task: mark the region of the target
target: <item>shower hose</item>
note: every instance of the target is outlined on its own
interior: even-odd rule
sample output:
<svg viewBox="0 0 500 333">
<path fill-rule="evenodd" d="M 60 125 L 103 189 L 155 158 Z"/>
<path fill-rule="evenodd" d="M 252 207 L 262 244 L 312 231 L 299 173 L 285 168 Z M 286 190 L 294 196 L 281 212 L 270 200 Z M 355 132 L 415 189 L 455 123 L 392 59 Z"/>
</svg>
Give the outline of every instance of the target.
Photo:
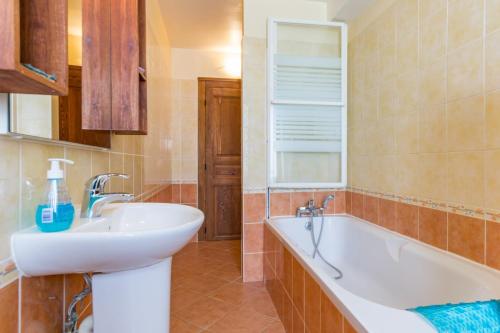
<svg viewBox="0 0 500 333">
<path fill-rule="evenodd" d="M 310 226 L 311 224 L 310 232 L 314 250 L 312 257 L 314 259 L 316 255 L 316 254 L 330 267 L 334 270 L 335 270 L 337 274 L 338 275 L 333 278 L 336 280 L 343 278 L 343 274 L 340 269 L 339 269 L 324 258 L 322 254 L 319 249 L 320 244 L 324 226 L 324 215 L 325 214 L 321 213 L 321 225 L 318 238 L 316 242 L 316 239 L 314 229 L 314 218 L 313 214 L 311 215 L 310 219 Z"/>
</svg>

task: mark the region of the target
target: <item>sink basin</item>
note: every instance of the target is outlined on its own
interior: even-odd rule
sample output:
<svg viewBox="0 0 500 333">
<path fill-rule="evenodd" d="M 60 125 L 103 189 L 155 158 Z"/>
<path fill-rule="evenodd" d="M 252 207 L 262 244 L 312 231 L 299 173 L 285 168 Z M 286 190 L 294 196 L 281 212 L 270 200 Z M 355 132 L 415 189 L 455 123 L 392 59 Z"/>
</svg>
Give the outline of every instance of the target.
<svg viewBox="0 0 500 333">
<path fill-rule="evenodd" d="M 129 203 L 125 204 L 112 204 L 105 208 L 101 217 L 90 220 L 86 219 L 77 219 L 70 230 L 54 233 L 42 233 L 35 227 L 13 234 L 11 243 L 13 258 L 19 270 L 26 276 L 48 275 L 74 273 L 95 272 L 105 273 L 135 269 L 155 264 L 171 256 L 183 247 L 196 233 L 203 222 L 204 216 L 200 210 L 187 206 L 171 204 Z"/>
<path fill-rule="evenodd" d="M 123 204 L 110 204 L 104 209 L 101 217 L 90 219 L 77 219 L 68 231 L 53 233 L 42 233 L 35 227 L 15 233 L 11 239 L 12 256 L 20 272 L 26 276 L 33 276 L 92 272 L 94 333 L 160 332 L 164 333 L 169 331 L 169 324 L 171 257 L 185 245 L 196 234 L 203 222 L 204 216 L 200 210 L 189 206 L 173 204 L 149 203 L 125 203 Z"/>
</svg>

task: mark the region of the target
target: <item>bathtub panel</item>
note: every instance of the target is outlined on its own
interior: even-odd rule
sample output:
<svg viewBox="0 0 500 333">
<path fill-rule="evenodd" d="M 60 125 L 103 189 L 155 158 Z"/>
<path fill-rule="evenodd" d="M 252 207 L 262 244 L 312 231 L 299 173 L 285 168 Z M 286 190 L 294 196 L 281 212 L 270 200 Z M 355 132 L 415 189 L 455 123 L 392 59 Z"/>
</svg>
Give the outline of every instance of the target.
<svg viewBox="0 0 500 333">
<path fill-rule="evenodd" d="M 302 319 L 304 316 L 304 270 L 300 264 L 296 259 L 292 257 L 293 275 L 293 291 L 292 296 L 293 302 L 299 313 Z"/>
<path fill-rule="evenodd" d="M 284 299 L 283 314 L 283 319 L 282 321 L 286 332 L 289 333 L 293 332 L 293 315 L 294 309 L 292 301 L 289 296 L 285 293 Z"/>
<path fill-rule="evenodd" d="M 296 307 L 294 307 L 293 322 L 293 333 L 304 333 L 305 331 L 304 321 L 303 320 L 299 313 L 299 312 Z"/>
<path fill-rule="evenodd" d="M 312 333 L 320 332 L 320 328 L 321 294 L 321 289 L 315 281 L 308 272 L 305 272 L 305 317 L 305 321 L 306 331 Z"/>
<path fill-rule="evenodd" d="M 340 312 L 324 293 L 321 293 L 321 328 L 320 333 L 342 333 L 343 316 Z"/>
<path fill-rule="evenodd" d="M 283 271 L 284 273 L 282 282 L 288 295 L 289 295 L 291 298 L 293 285 L 292 286 L 293 280 L 293 267 L 292 256 L 290 252 L 285 248 L 284 252 L 283 261 Z"/>
</svg>

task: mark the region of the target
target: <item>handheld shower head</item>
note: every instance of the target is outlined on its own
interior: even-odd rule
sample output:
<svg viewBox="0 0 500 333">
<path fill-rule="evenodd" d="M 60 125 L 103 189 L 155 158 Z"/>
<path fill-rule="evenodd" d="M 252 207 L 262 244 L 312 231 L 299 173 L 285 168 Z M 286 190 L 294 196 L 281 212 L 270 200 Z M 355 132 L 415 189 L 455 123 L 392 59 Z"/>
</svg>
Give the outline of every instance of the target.
<svg viewBox="0 0 500 333">
<path fill-rule="evenodd" d="M 328 205 L 329 202 L 333 200 L 334 200 L 335 196 L 331 194 L 327 196 L 324 200 L 322 206 L 323 209 L 326 209 Z"/>
</svg>

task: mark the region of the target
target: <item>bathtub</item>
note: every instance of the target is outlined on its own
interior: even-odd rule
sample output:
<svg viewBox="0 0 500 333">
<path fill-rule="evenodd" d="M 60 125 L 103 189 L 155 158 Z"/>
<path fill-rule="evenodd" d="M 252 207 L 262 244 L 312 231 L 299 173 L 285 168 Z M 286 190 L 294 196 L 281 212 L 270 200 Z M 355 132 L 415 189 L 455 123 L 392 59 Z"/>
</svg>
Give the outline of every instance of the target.
<svg viewBox="0 0 500 333">
<path fill-rule="evenodd" d="M 312 258 L 313 247 L 310 232 L 304 228 L 308 218 L 272 218 L 266 221 L 271 230 L 321 286 L 330 299 L 344 314 L 359 332 L 382 333 L 415 333 L 436 332 L 434 328 L 418 315 L 404 309 L 427 305 L 496 299 L 500 299 L 500 272 L 392 232 L 357 218 L 345 215 L 326 217 L 322 239 L 319 248 L 325 258 L 339 268 L 343 273 L 343 279 L 335 280 L 336 272 L 322 261 L 318 256 Z M 314 227 L 317 236 L 320 229 L 320 218 L 315 218 Z"/>
</svg>

